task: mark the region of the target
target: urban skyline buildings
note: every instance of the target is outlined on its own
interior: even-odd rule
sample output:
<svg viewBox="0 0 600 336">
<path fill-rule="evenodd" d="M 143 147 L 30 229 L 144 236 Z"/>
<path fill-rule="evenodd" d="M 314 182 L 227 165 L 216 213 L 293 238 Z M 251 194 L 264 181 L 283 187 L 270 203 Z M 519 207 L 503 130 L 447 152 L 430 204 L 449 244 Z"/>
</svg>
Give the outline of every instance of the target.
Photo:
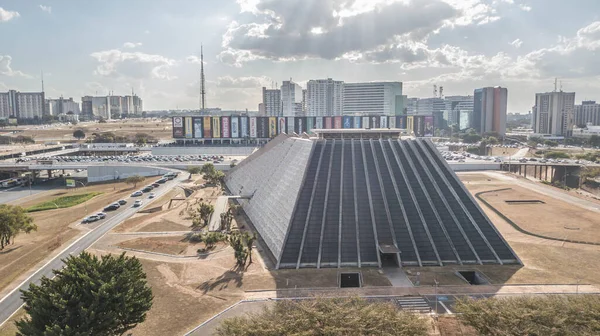
<svg viewBox="0 0 600 336">
<path fill-rule="evenodd" d="M 42 118 L 45 112 L 45 96 L 44 92 L 22 92 L 14 90 L 10 90 L 7 92 L 0 92 L 0 118 L 15 118 L 23 120 Z"/>
<path fill-rule="evenodd" d="M 307 82 L 306 97 L 306 110 L 305 114 L 308 116 L 341 116 L 343 111 L 344 81 L 338 81 L 328 78 L 329 79 L 310 80 Z"/>
<path fill-rule="evenodd" d="M 533 108 L 532 124 L 533 132 L 537 134 L 546 134 L 556 136 L 570 136 L 573 132 L 575 101 L 575 92 L 552 91 L 554 92 L 537 93 L 535 97 L 535 104 Z"/>
<path fill-rule="evenodd" d="M 600 104 L 596 103 L 596 101 L 582 101 L 582 104 L 578 105 L 575 105 L 574 118 L 574 125 L 578 127 L 585 126 L 589 124 L 596 126 L 600 125 Z"/>
<path fill-rule="evenodd" d="M 264 115 L 271 116 L 280 116 L 282 112 L 281 91 L 280 89 L 268 89 L 264 87 L 262 89 L 262 102 L 264 111 Z"/>
<path fill-rule="evenodd" d="M 292 116 L 301 115 L 303 111 L 302 107 L 303 103 L 303 91 L 301 86 L 294 82 L 290 79 L 289 81 L 283 81 L 281 88 L 282 115 L 288 116 Z"/>
<path fill-rule="evenodd" d="M 404 113 L 404 100 L 406 97 L 402 95 L 402 82 L 364 82 L 360 83 L 343 83 L 343 102 L 342 115 L 364 114 L 369 115 L 400 115 Z"/>
<path fill-rule="evenodd" d="M 119 118 L 131 115 L 140 116 L 143 111 L 143 102 L 141 98 L 136 95 L 128 96 L 119 96 L 110 95 L 106 96 L 86 96 L 82 97 L 81 114 L 85 119 L 103 118 L 107 120 Z"/>
<path fill-rule="evenodd" d="M 480 134 L 488 132 L 494 132 L 500 135 L 504 135 L 506 132 L 506 125 L 507 103 L 508 92 L 506 88 L 498 87 L 487 87 L 474 90 L 474 100 L 473 111 L 471 121 L 471 128 L 475 129 Z"/>
</svg>

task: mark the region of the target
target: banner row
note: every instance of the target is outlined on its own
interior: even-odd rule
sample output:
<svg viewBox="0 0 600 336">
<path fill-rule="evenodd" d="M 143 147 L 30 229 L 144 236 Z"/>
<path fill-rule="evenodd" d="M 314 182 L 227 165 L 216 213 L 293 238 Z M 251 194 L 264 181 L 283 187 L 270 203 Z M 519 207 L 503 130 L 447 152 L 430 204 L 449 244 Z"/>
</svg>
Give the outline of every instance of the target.
<svg viewBox="0 0 600 336">
<path fill-rule="evenodd" d="M 295 134 L 310 133 L 314 129 L 349 129 L 372 128 L 391 128 L 406 129 L 409 133 L 418 137 L 426 136 L 433 136 L 434 128 L 434 116 L 347 116 L 325 117 L 257 117 L 235 116 L 178 116 L 172 118 L 173 128 L 173 138 L 201 139 L 224 138 L 272 138 L 282 133 Z"/>
</svg>

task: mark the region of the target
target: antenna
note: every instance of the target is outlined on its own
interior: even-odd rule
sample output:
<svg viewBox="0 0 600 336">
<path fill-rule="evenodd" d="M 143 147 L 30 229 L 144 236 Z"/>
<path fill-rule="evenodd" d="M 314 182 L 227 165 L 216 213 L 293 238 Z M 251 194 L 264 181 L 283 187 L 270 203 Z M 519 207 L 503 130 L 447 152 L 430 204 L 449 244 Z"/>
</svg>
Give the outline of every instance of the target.
<svg viewBox="0 0 600 336">
<path fill-rule="evenodd" d="M 443 86 L 440 86 L 439 89 L 439 98 L 443 98 Z"/>
<path fill-rule="evenodd" d="M 558 82 L 557 78 L 555 78 L 554 83 L 554 92 L 558 91 L 557 90 L 557 80 Z"/>
<path fill-rule="evenodd" d="M 437 91 L 438 93 L 437 89 L 437 85 L 434 84 L 433 87 L 433 97 L 437 97 Z"/>
<path fill-rule="evenodd" d="M 200 88 L 201 100 L 201 111 L 204 112 L 205 108 L 205 78 L 203 62 L 203 46 L 201 43 L 201 84 Z"/>
<path fill-rule="evenodd" d="M 44 92 L 44 84 L 43 73 L 43 69 L 41 72 L 41 84 L 42 92 Z"/>
</svg>

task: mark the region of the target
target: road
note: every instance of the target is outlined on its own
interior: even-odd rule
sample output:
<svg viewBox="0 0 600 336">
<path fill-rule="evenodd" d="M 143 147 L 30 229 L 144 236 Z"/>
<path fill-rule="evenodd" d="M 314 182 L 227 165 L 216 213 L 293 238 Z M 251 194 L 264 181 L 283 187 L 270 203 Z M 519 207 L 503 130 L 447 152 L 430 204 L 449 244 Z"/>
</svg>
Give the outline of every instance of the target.
<svg viewBox="0 0 600 336">
<path fill-rule="evenodd" d="M 65 187 L 65 183 L 64 178 L 57 178 L 57 179 L 45 182 L 36 182 L 33 186 L 32 184 L 31 190 L 26 186 L 20 186 L 4 189 L 0 189 L 0 204 L 6 204 L 13 201 L 26 197 L 50 190 Z M 85 171 L 77 173 L 73 172 L 71 176 L 65 178 L 78 177 L 85 177 L 88 173 Z"/>
<path fill-rule="evenodd" d="M 61 269 L 65 264 L 61 261 L 71 255 L 76 255 L 83 251 L 90 246 L 118 224 L 135 214 L 138 210 L 142 209 L 150 204 L 149 200 L 146 198 L 143 206 L 138 208 L 131 207 L 133 202 L 128 203 L 125 207 L 124 211 L 119 211 L 108 214 L 101 225 L 89 231 L 72 243 L 51 260 L 49 261 L 23 282 L 6 296 L 0 299 L 0 326 L 16 312 L 23 304 L 19 289 L 27 289 L 30 283 L 34 283 L 39 284 L 41 278 L 45 276 L 50 278 L 54 276 L 51 270 Z M 156 199 L 172 189 L 177 184 L 187 178 L 187 174 L 180 174 L 179 177 L 164 184 L 161 188 L 155 189 Z"/>
</svg>

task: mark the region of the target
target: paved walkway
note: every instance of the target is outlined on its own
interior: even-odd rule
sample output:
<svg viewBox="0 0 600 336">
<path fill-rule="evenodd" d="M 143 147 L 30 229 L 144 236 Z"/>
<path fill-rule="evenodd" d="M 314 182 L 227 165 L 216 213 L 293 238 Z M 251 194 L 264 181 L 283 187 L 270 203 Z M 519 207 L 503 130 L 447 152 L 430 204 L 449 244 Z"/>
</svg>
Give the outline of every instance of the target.
<svg viewBox="0 0 600 336">
<path fill-rule="evenodd" d="M 227 211 L 227 204 L 229 196 L 219 196 L 215 202 L 214 211 L 210 219 L 209 223 L 208 230 L 212 232 L 215 231 L 220 231 L 221 224 L 221 220 L 220 216 L 223 212 Z"/>
<path fill-rule="evenodd" d="M 395 267 L 388 268 L 384 268 L 383 271 L 386 276 L 391 283 L 395 287 L 413 287 L 413 283 L 409 279 L 406 274 L 401 268 Z"/>
</svg>

